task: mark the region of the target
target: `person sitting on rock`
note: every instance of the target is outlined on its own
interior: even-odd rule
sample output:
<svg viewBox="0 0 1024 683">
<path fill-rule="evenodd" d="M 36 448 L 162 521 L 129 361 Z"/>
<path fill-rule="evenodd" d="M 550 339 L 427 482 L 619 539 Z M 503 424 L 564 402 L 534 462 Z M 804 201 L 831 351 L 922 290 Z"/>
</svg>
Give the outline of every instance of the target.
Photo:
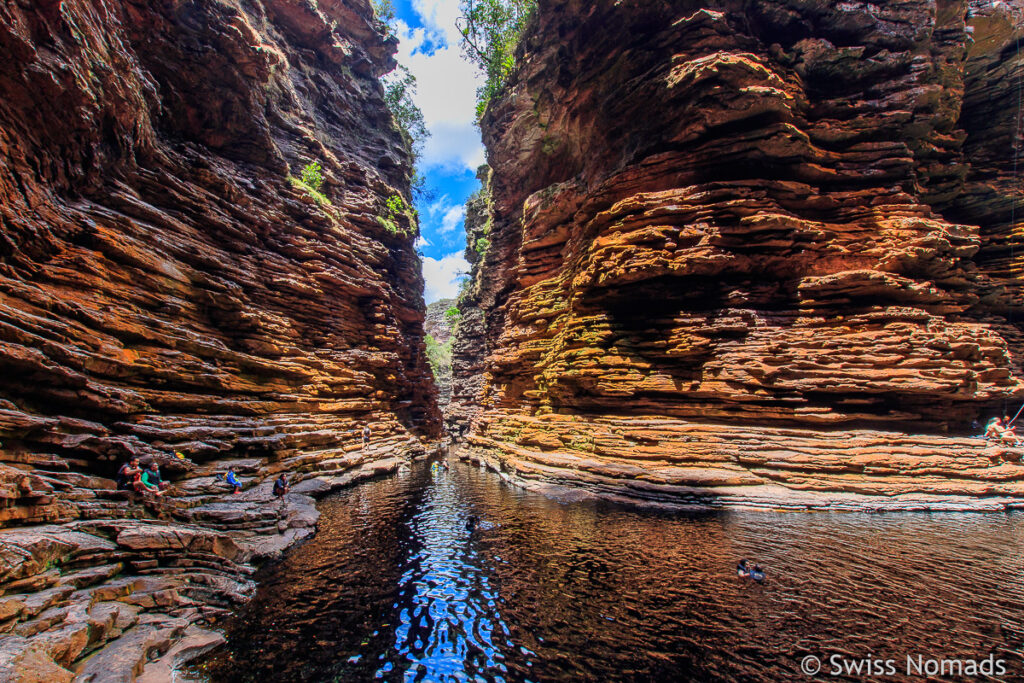
<svg viewBox="0 0 1024 683">
<path fill-rule="evenodd" d="M 134 475 L 132 486 L 133 490 L 143 495 L 148 494 L 159 496 L 163 494 L 163 492 L 158 486 L 150 485 L 147 481 L 144 471 L 140 468 L 137 474 Z"/>
<path fill-rule="evenodd" d="M 1005 426 L 999 438 L 1003 442 L 1016 447 L 1021 446 L 1021 438 L 1015 433 L 1015 429 L 1011 426 Z"/>
<path fill-rule="evenodd" d="M 121 466 L 118 472 L 116 481 L 118 490 L 133 490 L 133 484 L 136 476 L 141 476 L 142 472 L 138 457 L 132 457 L 130 460 Z"/>
<path fill-rule="evenodd" d="M 1021 442 L 1014 430 L 1008 423 L 1004 424 L 1003 420 L 998 417 L 994 417 L 987 425 L 985 435 L 986 438 L 993 439 L 1015 446 L 1019 446 Z"/>
<path fill-rule="evenodd" d="M 236 477 L 233 467 L 230 467 L 225 475 L 225 482 L 234 488 L 233 494 L 237 494 L 241 492 L 242 488 L 242 484 Z"/>
<path fill-rule="evenodd" d="M 154 460 L 143 473 L 142 476 L 143 483 L 148 487 L 155 487 L 160 493 L 169 487 L 169 483 L 162 480 L 157 463 Z"/>
<path fill-rule="evenodd" d="M 273 486 L 273 495 L 279 498 L 283 497 L 289 490 L 289 485 L 284 473 L 281 473 Z"/>
<path fill-rule="evenodd" d="M 1000 439 L 1004 431 L 1002 420 L 998 417 L 994 417 L 987 423 L 984 437 L 992 439 L 990 438 Z"/>
</svg>

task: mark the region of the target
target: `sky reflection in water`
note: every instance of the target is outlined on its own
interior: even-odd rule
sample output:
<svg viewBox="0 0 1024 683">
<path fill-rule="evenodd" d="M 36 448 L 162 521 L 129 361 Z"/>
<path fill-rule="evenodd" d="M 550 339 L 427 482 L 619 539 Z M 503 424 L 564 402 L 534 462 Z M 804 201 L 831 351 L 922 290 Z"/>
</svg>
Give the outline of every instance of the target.
<svg viewBox="0 0 1024 683">
<path fill-rule="evenodd" d="M 436 465 L 430 468 L 434 483 L 428 491 L 421 509 L 410 522 L 410 532 L 420 548 L 407 559 L 405 572 L 400 577 L 402 601 L 393 605 L 399 610 L 399 623 L 395 629 L 395 650 L 407 662 L 404 680 L 455 681 L 472 680 L 466 668 L 502 682 L 507 669 L 501 662 L 503 656 L 495 645 L 495 640 L 508 647 L 508 629 L 501 620 L 498 594 L 491 589 L 480 558 L 472 547 L 473 532 L 466 527 L 470 514 L 467 502 L 460 499 L 459 490 L 447 473 Z M 389 661 L 374 674 L 379 679 L 394 668 Z"/>
<path fill-rule="evenodd" d="M 229 645 L 199 667 L 213 683 L 292 681 L 647 681 L 651 680 L 804 681 L 799 665 L 806 655 L 982 657 L 992 653 L 1009 661 L 1009 680 L 1024 680 L 1021 658 L 1024 606 L 1021 559 L 1024 543 L 1024 514 L 846 514 L 734 511 L 699 514 L 666 514 L 591 503 L 562 503 L 506 485 L 494 474 L 459 463 L 445 474 L 422 463 L 403 475 L 362 484 L 323 502 L 318 536 L 259 573 L 258 596 L 228 624 Z M 770 580 L 763 586 L 737 580 L 733 567 L 741 556 L 766 565 Z M 470 514 L 483 520 L 475 533 L 465 529 Z"/>
</svg>

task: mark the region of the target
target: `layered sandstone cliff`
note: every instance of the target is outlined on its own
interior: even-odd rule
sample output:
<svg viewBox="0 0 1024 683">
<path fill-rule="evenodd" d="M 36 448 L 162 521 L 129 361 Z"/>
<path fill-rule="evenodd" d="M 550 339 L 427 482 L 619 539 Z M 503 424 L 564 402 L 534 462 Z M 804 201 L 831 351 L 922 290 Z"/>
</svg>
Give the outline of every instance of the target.
<svg viewBox="0 0 1024 683">
<path fill-rule="evenodd" d="M 482 122 L 490 167 L 489 249 L 475 270 L 474 288 L 462 303 L 450 421 L 469 427 L 468 451 L 523 480 L 569 484 L 617 495 L 675 502 L 917 507 L 950 505 L 999 507 L 1024 501 L 1024 450 L 988 445 L 971 424 L 1024 402 L 1024 300 L 1020 297 L 1022 196 L 1012 157 L 1021 147 L 1020 110 L 1010 108 L 1024 65 L 1016 49 L 1020 4 L 923 0 L 889 3 L 724 0 L 672 3 L 543 1 L 521 47 L 521 65 Z"/>
<path fill-rule="evenodd" d="M 422 281 L 412 243 L 416 226 L 384 213 L 387 198 L 408 193 L 409 157 L 385 105 L 378 76 L 393 65 L 394 40 L 382 35 L 368 0 L 192 0 L 156 3 L 140 0 L 4 1 L 0 1 L 0 462 L 0 680 L 129 680 L 187 631 L 201 647 L 216 639 L 194 629 L 251 592 L 251 562 L 309 533 L 317 517 L 308 496 L 387 469 L 424 450 L 441 425 L 423 345 Z M 131 455 L 159 463 L 172 486 L 160 500 L 114 490 L 114 472 Z M 312 161 L 323 169 L 322 196 L 294 181 Z M 280 470 L 290 473 L 294 493 L 271 503 L 270 483 Z M 216 477 L 233 464 L 245 486 L 238 496 Z M 356 430 L 368 422 L 374 434 L 365 448 Z"/>
</svg>

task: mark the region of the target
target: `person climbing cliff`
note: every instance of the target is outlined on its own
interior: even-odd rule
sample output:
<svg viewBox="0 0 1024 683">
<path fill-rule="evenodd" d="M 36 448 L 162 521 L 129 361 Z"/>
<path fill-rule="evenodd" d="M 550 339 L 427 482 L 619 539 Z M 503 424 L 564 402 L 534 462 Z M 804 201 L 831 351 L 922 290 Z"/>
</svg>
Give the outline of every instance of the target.
<svg viewBox="0 0 1024 683">
<path fill-rule="evenodd" d="M 132 490 L 134 481 L 136 477 L 142 474 L 139 459 L 138 457 L 132 457 L 129 461 L 125 463 L 119 468 L 116 479 L 116 485 L 118 490 Z"/>
</svg>

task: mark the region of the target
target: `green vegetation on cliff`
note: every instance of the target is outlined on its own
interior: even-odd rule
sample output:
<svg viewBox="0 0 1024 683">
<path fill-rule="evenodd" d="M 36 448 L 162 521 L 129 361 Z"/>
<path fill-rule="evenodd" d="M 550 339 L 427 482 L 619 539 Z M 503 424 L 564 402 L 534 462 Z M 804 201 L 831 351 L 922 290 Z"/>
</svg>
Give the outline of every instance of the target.
<svg viewBox="0 0 1024 683">
<path fill-rule="evenodd" d="M 412 155 L 415 162 L 419 157 L 426 139 L 429 135 L 422 112 L 412 99 L 416 89 L 416 79 L 405 66 L 399 65 L 395 70 L 382 79 L 385 91 L 385 101 L 402 136 L 407 148 Z"/>
<path fill-rule="evenodd" d="M 302 170 L 299 178 L 292 176 L 288 176 L 289 182 L 295 187 L 303 191 L 321 206 L 331 206 L 332 202 L 321 190 L 324 181 L 323 177 L 322 168 L 319 162 L 313 161 L 306 165 Z"/>
<path fill-rule="evenodd" d="M 462 15 L 456 23 L 463 37 L 462 46 L 465 53 L 486 75 L 486 84 L 477 90 L 477 119 L 481 120 L 491 99 L 499 93 L 515 67 L 515 52 L 521 36 L 536 8 L 536 0 L 463 0 L 460 7 Z"/>
<path fill-rule="evenodd" d="M 402 235 L 415 234 L 417 229 L 417 217 L 415 209 L 409 206 L 399 194 L 393 194 L 386 200 L 384 216 L 378 216 L 378 222 L 390 233 L 396 235 Z M 408 227 L 403 226 L 400 217 L 406 217 Z"/>
</svg>

